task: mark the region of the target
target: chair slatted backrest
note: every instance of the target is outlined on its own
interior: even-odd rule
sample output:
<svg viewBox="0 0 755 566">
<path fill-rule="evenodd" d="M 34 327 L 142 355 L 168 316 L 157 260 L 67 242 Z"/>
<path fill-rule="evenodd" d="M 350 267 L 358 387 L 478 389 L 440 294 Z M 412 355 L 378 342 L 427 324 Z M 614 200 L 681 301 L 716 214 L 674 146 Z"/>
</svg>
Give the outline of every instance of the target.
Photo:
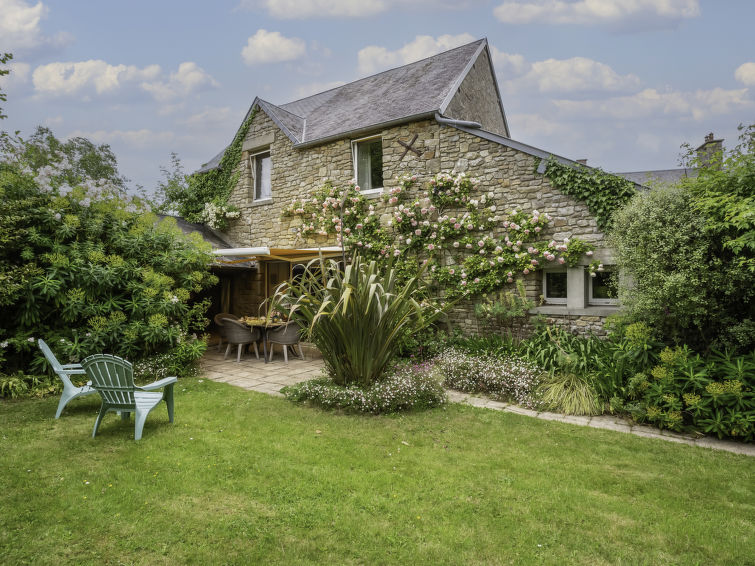
<svg viewBox="0 0 755 566">
<path fill-rule="evenodd" d="M 96 354 L 83 359 L 82 364 L 88 376 L 92 380 L 92 384 L 102 396 L 105 402 L 114 406 L 135 406 L 133 372 L 133 367 L 128 361 L 116 356 L 105 354 Z"/>
<path fill-rule="evenodd" d="M 38 339 L 38 344 L 48 362 L 50 363 L 55 373 L 66 383 L 70 386 L 72 386 L 70 379 L 61 364 L 46 343 L 42 339 Z"/>
</svg>

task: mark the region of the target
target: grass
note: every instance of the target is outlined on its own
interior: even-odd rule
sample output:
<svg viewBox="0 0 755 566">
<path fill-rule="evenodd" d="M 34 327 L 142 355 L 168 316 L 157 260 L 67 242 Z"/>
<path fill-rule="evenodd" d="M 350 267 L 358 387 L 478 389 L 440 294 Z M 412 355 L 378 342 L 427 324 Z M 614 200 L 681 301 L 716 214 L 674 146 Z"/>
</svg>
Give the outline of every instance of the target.
<svg viewBox="0 0 755 566">
<path fill-rule="evenodd" d="M 284 400 L 204 380 L 180 380 L 176 394 L 176 423 L 170 426 L 164 406 L 156 409 L 148 419 L 141 442 L 133 442 L 133 423 L 122 423 L 113 413 L 107 416 L 96 439 L 90 438 L 99 401 L 93 396 L 73 401 L 57 421 L 53 419 L 57 399 L 0 403 L 0 564 L 10 564 L 502 564 L 753 564 L 755 505 L 754 460 L 744 456 L 457 405 L 422 413 L 385 417 L 346 416 L 293 405 Z"/>
</svg>

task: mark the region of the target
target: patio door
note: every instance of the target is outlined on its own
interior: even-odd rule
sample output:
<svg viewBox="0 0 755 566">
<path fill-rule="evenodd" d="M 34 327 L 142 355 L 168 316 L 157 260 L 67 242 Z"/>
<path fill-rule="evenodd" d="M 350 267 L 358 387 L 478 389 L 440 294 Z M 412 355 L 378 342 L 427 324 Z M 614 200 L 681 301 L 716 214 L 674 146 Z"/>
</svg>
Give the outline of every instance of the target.
<svg viewBox="0 0 755 566">
<path fill-rule="evenodd" d="M 266 297 L 271 298 L 280 284 L 289 280 L 291 276 L 291 263 L 286 261 L 265 261 L 266 269 L 266 283 L 267 287 L 266 292 Z"/>
</svg>

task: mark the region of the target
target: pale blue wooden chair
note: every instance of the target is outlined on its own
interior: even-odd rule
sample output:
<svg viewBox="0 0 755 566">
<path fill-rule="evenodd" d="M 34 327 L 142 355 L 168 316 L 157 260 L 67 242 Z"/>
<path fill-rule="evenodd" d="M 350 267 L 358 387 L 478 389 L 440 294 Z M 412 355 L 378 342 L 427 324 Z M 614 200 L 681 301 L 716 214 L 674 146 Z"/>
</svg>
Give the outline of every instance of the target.
<svg viewBox="0 0 755 566">
<path fill-rule="evenodd" d="M 45 357 L 52 367 L 54 371 L 63 382 L 63 390 L 56 413 L 55 418 L 58 419 L 67 403 L 75 398 L 95 393 L 96 391 L 91 385 L 91 381 L 82 386 L 77 386 L 73 384 L 70 378 L 71 375 L 83 375 L 86 373 L 81 364 L 61 364 L 46 343 L 42 339 L 38 339 L 38 344 Z"/>
<path fill-rule="evenodd" d="M 133 367 L 129 362 L 119 357 L 106 354 L 96 354 L 83 359 L 82 364 L 96 391 L 102 396 L 102 405 L 94 427 L 92 437 L 95 437 L 104 415 L 110 411 L 120 412 L 123 420 L 129 419 L 130 412 L 135 412 L 135 440 L 141 439 L 144 424 L 148 413 L 164 400 L 167 406 L 169 420 L 172 424 L 174 417 L 173 387 L 177 381 L 177 377 L 167 377 L 146 386 L 135 386 L 133 379 Z M 164 392 L 154 390 L 164 388 Z"/>
</svg>

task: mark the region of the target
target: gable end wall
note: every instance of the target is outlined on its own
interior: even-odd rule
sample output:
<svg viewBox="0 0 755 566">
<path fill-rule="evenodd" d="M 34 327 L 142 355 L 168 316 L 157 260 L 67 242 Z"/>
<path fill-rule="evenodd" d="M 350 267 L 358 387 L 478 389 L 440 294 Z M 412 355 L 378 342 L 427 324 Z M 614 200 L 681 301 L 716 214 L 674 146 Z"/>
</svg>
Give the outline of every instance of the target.
<svg viewBox="0 0 755 566">
<path fill-rule="evenodd" d="M 449 118 L 479 122 L 485 130 L 507 137 L 507 134 L 495 84 L 495 78 L 492 72 L 487 50 L 483 50 L 465 78 L 449 104 L 444 114 Z"/>
</svg>

